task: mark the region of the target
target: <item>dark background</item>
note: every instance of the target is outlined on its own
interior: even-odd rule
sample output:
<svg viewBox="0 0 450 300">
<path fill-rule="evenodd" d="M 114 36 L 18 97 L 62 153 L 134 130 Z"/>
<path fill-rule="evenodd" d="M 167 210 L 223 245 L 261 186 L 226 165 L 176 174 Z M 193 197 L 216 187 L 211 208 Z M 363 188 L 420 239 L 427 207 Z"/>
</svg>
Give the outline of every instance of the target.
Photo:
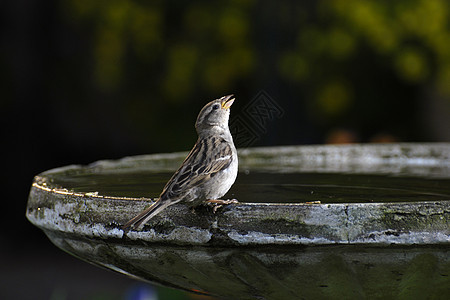
<svg viewBox="0 0 450 300">
<path fill-rule="evenodd" d="M 85 164 L 102 159 L 112 159 L 141 154 L 190 150 L 195 141 L 194 121 L 205 102 L 233 92 L 237 98 L 231 114 L 246 119 L 245 108 L 263 91 L 282 112 L 268 121 L 247 146 L 363 142 L 450 142 L 450 8 L 447 0 L 407 1 L 217 1 L 153 1 L 36 1 L 3 1 L 0 7 L 0 80 L 1 134 L 5 175 L 2 180 L 2 218 L 0 298 L 59 299 L 124 299 L 134 291 L 148 288 L 122 276 L 96 268 L 73 258 L 54 247 L 39 230 L 33 227 L 24 217 L 28 193 L 34 175 L 49 169 L 70 164 Z M 178 299 L 191 297 L 177 292 Z M 158 289 L 160 296 L 171 291 Z"/>
</svg>

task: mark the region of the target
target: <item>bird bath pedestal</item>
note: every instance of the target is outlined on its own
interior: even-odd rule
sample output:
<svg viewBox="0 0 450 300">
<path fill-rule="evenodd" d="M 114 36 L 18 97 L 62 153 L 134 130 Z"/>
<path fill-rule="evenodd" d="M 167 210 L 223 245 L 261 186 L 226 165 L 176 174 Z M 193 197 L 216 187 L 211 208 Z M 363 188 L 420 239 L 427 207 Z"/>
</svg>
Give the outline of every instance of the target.
<svg viewBox="0 0 450 300">
<path fill-rule="evenodd" d="M 27 209 L 27 218 L 44 232 L 55 245 L 69 253 L 89 262 L 136 278 L 175 288 L 207 294 L 226 299 L 426 299 L 441 299 L 450 293 L 450 144 L 388 144 L 383 145 L 300 146 L 245 149 L 239 152 L 240 170 L 236 183 L 224 198 L 237 198 L 241 203 L 221 207 L 214 213 L 211 207 L 200 207 L 194 210 L 182 204 L 173 205 L 148 222 L 141 231 L 130 231 L 126 236 L 120 226 L 152 203 L 151 197 L 157 197 L 165 183 L 187 153 L 164 154 L 130 157 L 115 161 L 100 161 L 87 166 L 71 166 L 50 170 L 36 176 L 31 189 Z"/>
</svg>

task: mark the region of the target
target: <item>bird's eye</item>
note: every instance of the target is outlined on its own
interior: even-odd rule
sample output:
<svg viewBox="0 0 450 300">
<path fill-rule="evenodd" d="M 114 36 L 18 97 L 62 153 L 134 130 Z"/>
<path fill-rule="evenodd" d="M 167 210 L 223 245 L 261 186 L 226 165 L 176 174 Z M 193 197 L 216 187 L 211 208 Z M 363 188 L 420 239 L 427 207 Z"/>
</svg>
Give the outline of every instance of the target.
<svg viewBox="0 0 450 300">
<path fill-rule="evenodd" d="M 213 110 L 217 110 L 220 106 L 219 104 L 214 104 L 212 107 Z"/>
</svg>

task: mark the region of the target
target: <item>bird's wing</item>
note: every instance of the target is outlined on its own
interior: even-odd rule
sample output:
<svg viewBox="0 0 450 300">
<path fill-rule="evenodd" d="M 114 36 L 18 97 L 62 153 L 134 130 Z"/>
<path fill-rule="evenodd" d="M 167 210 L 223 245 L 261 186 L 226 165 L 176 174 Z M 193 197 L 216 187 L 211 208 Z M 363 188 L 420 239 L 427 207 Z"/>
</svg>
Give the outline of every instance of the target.
<svg viewBox="0 0 450 300">
<path fill-rule="evenodd" d="M 174 199 L 181 198 L 192 188 L 201 184 L 222 170 L 226 169 L 231 163 L 233 159 L 232 150 L 230 144 L 220 137 L 207 137 L 209 138 L 199 139 L 180 167 L 175 173 L 166 185 L 163 190 L 160 197 L 162 199 Z"/>
</svg>

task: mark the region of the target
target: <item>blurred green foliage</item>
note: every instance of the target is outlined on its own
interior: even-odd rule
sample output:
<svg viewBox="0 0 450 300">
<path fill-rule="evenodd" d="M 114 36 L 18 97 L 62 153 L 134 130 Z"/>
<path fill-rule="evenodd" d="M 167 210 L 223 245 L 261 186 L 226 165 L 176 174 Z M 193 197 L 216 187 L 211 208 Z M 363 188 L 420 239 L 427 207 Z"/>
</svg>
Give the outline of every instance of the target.
<svg viewBox="0 0 450 300">
<path fill-rule="evenodd" d="M 134 118 L 145 113 L 150 119 L 166 113 L 161 105 L 149 104 L 150 99 L 163 99 L 173 105 L 183 104 L 199 95 L 211 95 L 220 96 L 243 87 L 253 90 L 265 89 L 268 82 L 281 82 L 280 90 L 288 86 L 298 86 L 288 98 L 303 100 L 306 104 L 307 114 L 324 126 L 336 126 L 356 113 L 362 115 L 351 126 L 371 126 L 362 124 L 377 121 L 369 115 L 391 110 L 388 105 L 401 93 L 401 88 L 412 87 L 407 97 L 424 87 L 446 97 L 450 97 L 450 45 L 449 2 L 445 0 L 325 0 L 314 2 L 280 1 L 274 4 L 249 0 L 221 1 L 150 1 L 113 0 L 105 1 L 72 0 L 63 3 L 64 17 L 76 28 L 83 28 L 88 36 L 92 66 L 92 82 L 102 93 L 113 94 L 121 91 L 126 94 L 130 115 Z M 383 80 L 391 82 L 382 93 L 376 83 Z M 391 93 L 396 86 L 402 85 L 396 93 Z M 393 110 L 391 119 L 399 114 Z"/>
<path fill-rule="evenodd" d="M 74 18 L 72 22 L 91 25 L 94 30 L 92 55 L 94 60 L 94 81 L 101 90 L 110 91 L 119 87 L 123 80 L 127 62 L 127 57 L 132 56 L 148 68 L 150 73 L 158 73 L 158 80 L 149 84 L 168 100 L 178 101 L 195 92 L 200 83 L 207 90 L 219 95 L 237 80 L 249 76 L 254 64 L 254 52 L 249 38 L 250 22 L 249 9 L 253 1 L 234 1 L 218 6 L 214 3 L 176 2 L 155 1 L 150 3 L 139 1 L 117 0 L 105 1 L 74 0 L 67 3 L 66 13 Z"/>
<path fill-rule="evenodd" d="M 444 0 L 402 0 L 398 1 L 368 0 L 364 1 L 354 0 L 331 0 L 318 3 L 317 20 L 303 22 L 299 27 L 297 45 L 283 54 L 280 59 L 279 70 L 284 77 L 296 82 L 309 82 L 316 88 L 315 98 L 323 113 L 331 115 L 344 111 L 356 100 L 353 91 L 357 88 L 350 82 L 342 80 L 345 69 L 349 69 L 358 53 L 369 52 L 376 59 L 380 60 L 380 67 L 389 69 L 396 74 L 399 80 L 412 85 L 431 84 L 446 97 L 450 95 L 450 80 L 449 76 L 450 64 L 450 47 L 449 1 Z M 366 72 L 376 72 L 376 70 L 366 70 Z"/>
</svg>

